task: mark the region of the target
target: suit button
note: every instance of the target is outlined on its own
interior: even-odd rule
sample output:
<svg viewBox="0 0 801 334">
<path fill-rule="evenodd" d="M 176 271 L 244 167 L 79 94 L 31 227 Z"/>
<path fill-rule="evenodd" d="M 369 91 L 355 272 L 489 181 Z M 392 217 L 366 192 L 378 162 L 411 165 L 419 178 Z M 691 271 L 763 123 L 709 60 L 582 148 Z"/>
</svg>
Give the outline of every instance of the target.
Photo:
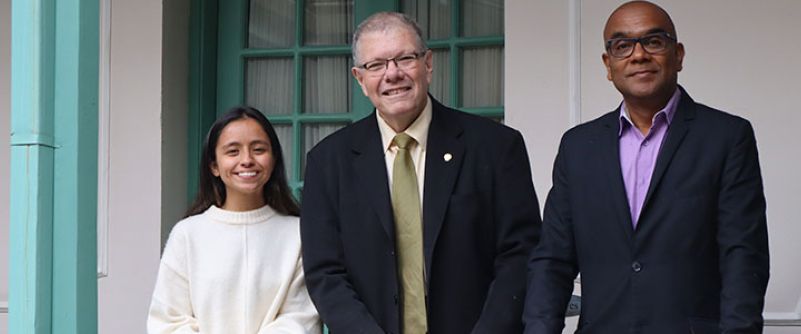
<svg viewBox="0 0 801 334">
<path fill-rule="evenodd" d="M 642 266 L 639 262 L 635 261 L 636 262 L 633 262 L 631 266 L 632 270 L 636 273 L 640 272 L 642 270 Z"/>
<path fill-rule="evenodd" d="M 395 251 L 391 251 L 390 254 L 390 255 L 394 257 L 395 255 Z"/>
<path fill-rule="evenodd" d="M 398 295 L 394 295 L 394 304 L 397 305 L 399 304 L 399 300 Z"/>
</svg>

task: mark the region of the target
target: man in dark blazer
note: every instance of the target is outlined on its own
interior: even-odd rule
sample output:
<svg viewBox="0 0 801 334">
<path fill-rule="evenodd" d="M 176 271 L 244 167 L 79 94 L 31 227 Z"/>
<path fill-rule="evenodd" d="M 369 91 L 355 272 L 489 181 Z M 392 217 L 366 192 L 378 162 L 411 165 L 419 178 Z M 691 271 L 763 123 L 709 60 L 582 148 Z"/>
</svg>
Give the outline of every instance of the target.
<svg viewBox="0 0 801 334">
<path fill-rule="evenodd" d="M 353 75 L 376 108 L 376 112 L 324 139 L 308 153 L 301 217 L 301 230 L 305 276 L 310 294 L 324 322 L 332 333 L 392 333 L 423 334 L 416 331 L 432 333 L 521 333 L 527 259 L 538 238 L 540 223 L 538 204 L 532 183 L 527 153 L 520 133 L 491 120 L 457 111 L 442 105 L 427 94 L 433 68 L 431 51 L 426 48 L 417 24 L 399 13 L 379 13 L 365 20 L 355 31 L 353 45 L 354 62 Z M 403 249 L 399 249 L 396 221 L 393 217 L 391 157 L 397 154 L 391 137 L 400 132 L 410 134 L 418 143 L 411 151 L 421 187 L 422 241 L 424 288 L 425 303 L 415 309 L 404 309 L 404 295 L 398 258 Z M 405 312 L 416 312 L 424 317 L 421 330 L 403 329 Z"/>
<path fill-rule="evenodd" d="M 749 121 L 697 103 L 677 83 L 677 73 L 681 70 L 684 51 L 668 13 L 650 2 L 638 1 L 623 4 L 609 17 L 604 32 L 606 51 L 603 55 L 609 78 L 624 97 L 619 109 L 567 131 L 563 136 L 553 170 L 553 185 L 546 202 L 541 240 L 529 262 L 529 281 L 524 315 L 525 333 L 561 333 L 564 326 L 564 315 L 577 273 L 581 273 L 581 311 L 577 333 L 762 333 L 762 313 L 769 274 L 766 209 L 755 138 Z"/>
</svg>

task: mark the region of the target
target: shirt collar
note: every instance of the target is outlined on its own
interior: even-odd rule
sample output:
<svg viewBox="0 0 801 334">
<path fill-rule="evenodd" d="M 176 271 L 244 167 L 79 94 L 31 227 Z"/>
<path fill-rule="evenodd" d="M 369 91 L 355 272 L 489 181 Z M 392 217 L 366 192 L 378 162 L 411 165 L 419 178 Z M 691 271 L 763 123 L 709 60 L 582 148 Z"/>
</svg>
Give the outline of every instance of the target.
<svg viewBox="0 0 801 334">
<path fill-rule="evenodd" d="M 419 147 L 426 148 L 427 136 L 432 116 L 432 110 L 430 97 L 427 97 L 426 104 L 423 110 L 413 123 L 403 132 L 415 139 Z M 391 146 L 393 138 L 397 134 L 376 111 L 377 122 L 380 130 L 383 147 L 385 151 L 389 150 Z"/>
<path fill-rule="evenodd" d="M 660 117 L 664 117 L 666 125 L 670 125 L 676 112 L 681 95 L 681 90 L 677 87 L 673 94 L 664 108 L 653 115 L 652 122 L 654 122 Z M 623 134 L 624 126 L 634 126 L 634 125 L 626 108 L 625 102 L 621 102 L 619 119 L 620 123 L 619 132 L 619 136 Z"/>
</svg>

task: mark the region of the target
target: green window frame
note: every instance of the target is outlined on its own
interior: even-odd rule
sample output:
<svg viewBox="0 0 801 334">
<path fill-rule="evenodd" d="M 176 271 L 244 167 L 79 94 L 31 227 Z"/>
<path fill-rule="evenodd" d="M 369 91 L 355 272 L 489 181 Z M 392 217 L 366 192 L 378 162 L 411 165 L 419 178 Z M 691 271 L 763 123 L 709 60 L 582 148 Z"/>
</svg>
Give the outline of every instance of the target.
<svg viewBox="0 0 801 334">
<path fill-rule="evenodd" d="M 246 61 L 255 58 L 283 58 L 292 60 L 294 73 L 292 105 L 291 113 L 266 116 L 276 126 L 291 126 L 292 149 L 284 152 L 292 170 L 287 170 L 289 183 L 298 198 L 299 192 L 303 185 L 302 164 L 305 158 L 303 138 L 304 124 L 350 124 L 372 113 L 374 109 L 355 80 L 351 80 L 351 111 L 344 113 L 303 113 L 303 95 L 304 59 L 308 57 L 351 55 L 350 45 L 313 46 L 303 44 L 305 0 L 295 0 L 295 40 L 291 46 L 272 48 L 248 48 L 249 0 L 193 0 L 192 7 L 190 94 L 188 193 L 193 197 L 197 189 L 198 163 L 206 132 L 217 117 L 231 106 L 244 104 L 246 100 Z M 449 90 L 448 99 L 433 95 L 445 104 L 472 113 L 502 121 L 504 112 L 502 97 L 503 66 L 501 61 L 500 68 L 501 101 L 499 105 L 471 107 L 462 104 L 462 91 L 465 85 L 463 69 L 465 49 L 495 47 L 501 49 L 501 60 L 504 41 L 503 35 L 469 37 L 461 36 L 465 23 L 460 19 L 463 8 L 463 1 L 452 0 L 450 6 L 450 35 L 446 38 L 427 40 L 428 47 L 436 52 L 447 51 L 447 77 Z M 352 0 L 353 27 L 373 13 L 380 11 L 403 11 L 401 0 Z"/>
</svg>

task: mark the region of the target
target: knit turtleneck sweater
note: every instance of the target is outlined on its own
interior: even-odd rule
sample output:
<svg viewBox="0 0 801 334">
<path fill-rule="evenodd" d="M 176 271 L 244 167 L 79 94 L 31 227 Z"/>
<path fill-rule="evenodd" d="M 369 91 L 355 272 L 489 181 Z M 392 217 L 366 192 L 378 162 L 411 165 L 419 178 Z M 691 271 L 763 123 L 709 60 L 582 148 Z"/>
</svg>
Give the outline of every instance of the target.
<svg viewBox="0 0 801 334">
<path fill-rule="evenodd" d="M 147 326 L 150 333 L 321 333 L 318 315 L 306 291 L 302 266 L 298 218 L 280 215 L 268 206 L 245 212 L 228 211 L 212 206 L 204 213 L 184 219 L 173 228 L 163 254 L 148 317 Z"/>
</svg>

